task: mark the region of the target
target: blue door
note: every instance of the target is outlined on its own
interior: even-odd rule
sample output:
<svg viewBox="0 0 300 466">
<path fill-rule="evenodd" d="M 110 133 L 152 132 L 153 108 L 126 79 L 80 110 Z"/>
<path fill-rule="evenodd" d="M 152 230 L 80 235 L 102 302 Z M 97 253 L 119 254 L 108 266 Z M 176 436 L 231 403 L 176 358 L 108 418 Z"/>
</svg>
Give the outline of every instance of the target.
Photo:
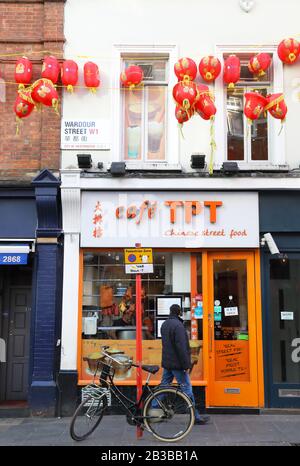
<svg viewBox="0 0 300 466">
<path fill-rule="evenodd" d="M 264 288 L 263 292 L 264 326 L 264 348 L 266 375 L 265 385 L 266 389 L 266 399 L 269 407 L 300 408 L 300 254 L 294 253 L 290 253 L 285 257 L 280 258 L 266 255 L 264 261 Z"/>
</svg>

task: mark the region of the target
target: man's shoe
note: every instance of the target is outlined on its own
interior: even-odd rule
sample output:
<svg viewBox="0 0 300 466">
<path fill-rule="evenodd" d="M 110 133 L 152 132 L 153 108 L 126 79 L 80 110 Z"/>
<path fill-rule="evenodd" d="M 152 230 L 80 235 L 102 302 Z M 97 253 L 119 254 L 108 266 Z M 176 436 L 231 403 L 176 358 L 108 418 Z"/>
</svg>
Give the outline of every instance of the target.
<svg viewBox="0 0 300 466">
<path fill-rule="evenodd" d="M 194 422 L 195 425 L 202 425 L 207 424 L 210 420 L 210 416 L 208 415 L 203 415 L 199 418 L 196 418 Z"/>
</svg>

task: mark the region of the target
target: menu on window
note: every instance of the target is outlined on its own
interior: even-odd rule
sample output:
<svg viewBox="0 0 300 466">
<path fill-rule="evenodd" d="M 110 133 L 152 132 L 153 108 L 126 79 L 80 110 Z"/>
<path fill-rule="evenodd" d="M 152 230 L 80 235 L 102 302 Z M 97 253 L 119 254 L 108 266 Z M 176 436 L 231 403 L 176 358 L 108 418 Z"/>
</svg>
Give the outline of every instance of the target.
<svg viewBox="0 0 300 466">
<path fill-rule="evenodd" d="M 157 315 L 162 316 L 169 315 L 170 313 L 170 307 L 174 304 L 178 304 L 176 305 L 182 306 L 182 298 L 179 296 L 169 296 L 167 297 L 157 297 Z"/>
</svg>

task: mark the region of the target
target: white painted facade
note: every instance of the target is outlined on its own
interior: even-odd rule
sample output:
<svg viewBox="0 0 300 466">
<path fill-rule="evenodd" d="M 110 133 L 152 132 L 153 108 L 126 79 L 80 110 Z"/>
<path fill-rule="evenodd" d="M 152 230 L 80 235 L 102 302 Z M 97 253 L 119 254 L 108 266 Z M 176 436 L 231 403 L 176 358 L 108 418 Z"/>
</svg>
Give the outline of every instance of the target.
<svg viewBox="0 0 300 466">
<path fill-rule="evenodd" d="M 205 153 L 209 159 L 210 147 L 209 123 L 196 116 L 183 126 L 184 138 L 180 135 L 174 113 L 175 106 L 172 97 L 172 88 L 177 80 L 173 70 L 174 63 L 180 58 L 186 56 L 191 58 L 198 64 L 203 56 L 220 54 L 224 51 L 252 50 L 256 52 L 274 50 L 282 39 L 297 36 L 299 29 L 300 3 L 296 0 L 256 0 L 253 10 L 247 14 L 240 8 L 238 0 L 190 0 L 186 3 L 179 0 L 67 0 L 65 8 L 65 59 L 74 59 L 79 65 L 79 86 L 72 95 L 64 91 L 62 118 L 68 120 L 105 120 L 110 130 L 109 147 L 102 150 L 61 150 L 63 223 L 65 240 L 61 369 L 68 371 L 77 369 L 77 341 L 80 228 L 81 206 L 81 192 L 87 190 L 127 191 L 134 189 L 143 191 L 152 190 L 212 190 L 216 191 L 274 189 L 286 190 L 300 188 L 300 178 L 296 176 L 286 176 L 270 177 L 266 174 L 260 177 L 233 177 L 155 178 L 81 178 L 77 163 L 77 153 L 91 154 L 94 166 L 103 161 L 105 173 L 113 161 L 121 161 L 120 132 L 120 76 L 122 52 L 150 53 L 161 52 L 169 53 L 170 77 L 169 81 L 168 154 L 169 168 L 182 168 L 183 173 L 194 172 L 190 166 L 191 153 Z M 274 138 L 271 143 L 270 161 L 272 170 L 284 167 L 294 170 L 300 166 L 299 138 L 300 90 L 300 61 L 292 66 L 282 65 L 276 59 L 274 65 L 279 68 L 273 92 L 284 92 L 288 113 L 284 128 L 279 137 L 280 122 L 274 121 Z M 224 102 L 224 87 L 221 74 L 215 84 L 210 86 L 216 97 L 217 113 L 215 123 L 217 151 L 215 157 L 215 167 L 219 168 L 224 161 L 225 133 L 224 114 L 221 107 Z M 101 85 L 96 94 L 92 94 L 84 87 L 83 64 L 89 60 L 99 64 Z M 259 163 L 254 169 L 271 168 Z"/>
<path fill-rule="evenodd" d="M 111 129 L 110 140 L 110 150 L 87 150 L 92 156 L 95 165 L 99 160 L 109 165 L 111 161 L 121 160 L 120 139 L 120 91 L 119 87 L 120 63 L 121 52 L 151 53 L 166 51 L 170 54 L 169 107 L 168 132 L 168 159 L 171 164 L 180 165 L 184 171 L 193 171 L 190 167 L 190 157 L 192 153 L 199 152 L 209 155 L 210 151 L 209 123 L 196 116 L 184 125 L 184 138 L 181 137 L 174 114 L 175 105 L 172 99 L 172 88 L 177 79 L 173 71 L 173 65 L 180 57 L 187 56 L 193 59 L 198 65 L 202 57 L 209 54 L 218 55 L 223 51 L 253 50 L 255 52 L 276 50 L 277 46 L 282 39 L 289 37 L 296 37 L 299 32 L 298 22 L 300 6 L 296 0 L 257 0 L 252 10 L 248 14 L 241 9 L 237 0 L 204 0 L 200 2 L 192 0 L 185 4 L 178 0 L 171 1 L 149 0 L 111 0 L 107 2 L 95 0 L 67 0 L 65 10 L 65 58 L 73 59 L 79 64 L 79 87 L 72 95 L 65 92 L 63 104 L 63 119 L 103 119 L 108 121 Z M 282 75 L 278 74 L 274 84 L 274 92 L 284 92 L 288 110 L 285 127 L 279 137 L 280 122 L 272 119 L 275 126 L 271 149 L 270 158 L 273 168 L 286 165 L 291 169 L 298 168 L 300 162 L 297 148 L 300 80 L 300 61 L 292 66 L 284 65 Z M 215 84 L 209 86 L 216 96 L 216 136 L 217 150 L 215 158 L 216 167 L 220 167 L 224 159 L 224 115 L 222 111 L 223 87 L 222 72 Z M 99 65 L 101 80 L 101 86 L 95 95 L 90 94 L 84 87 L 83 76 L 83 64 L 89 60 L 93 61 Z M 77 167 L 76 153 L 85 151 L 62 150 L 62 168 Z M 280 67 L 281 63 L 274 53 L 274 67 Z M 256 168 L 264 168 L 262 163 Z"/>
</svg>

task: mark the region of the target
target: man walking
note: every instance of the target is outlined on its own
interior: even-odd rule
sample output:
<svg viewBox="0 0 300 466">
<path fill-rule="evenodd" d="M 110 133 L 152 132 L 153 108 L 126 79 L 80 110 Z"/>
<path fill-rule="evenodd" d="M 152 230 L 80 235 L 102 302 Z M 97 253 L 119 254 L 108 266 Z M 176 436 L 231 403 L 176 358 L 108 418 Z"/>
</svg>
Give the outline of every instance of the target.
<svg viewBox="0 0 300 466">
<path fill-rule="evenodd" d="M 182 310 L 180 306 L 174 303 L 170 308 L 170 314 L 168 319 L 163 323 L 161 328 L 162 344 L 162 361 L 163 373 L 161 383 L 161 385 L 166 385 L 171 384 L 175 376 L 177 383 L 181 385 L 182 391 L 188 395 L 191 399 L 195 408 L 195 424 L 206 424 L 209 420 L 209 416 L 204 415 L 200 415 L 195 406 L 195 401 L 188 371 L 191 367 L 191 359 L 188 335 L 184 326 L 183 321 L 180 317 L 182 314 Z"/>
</svg>

